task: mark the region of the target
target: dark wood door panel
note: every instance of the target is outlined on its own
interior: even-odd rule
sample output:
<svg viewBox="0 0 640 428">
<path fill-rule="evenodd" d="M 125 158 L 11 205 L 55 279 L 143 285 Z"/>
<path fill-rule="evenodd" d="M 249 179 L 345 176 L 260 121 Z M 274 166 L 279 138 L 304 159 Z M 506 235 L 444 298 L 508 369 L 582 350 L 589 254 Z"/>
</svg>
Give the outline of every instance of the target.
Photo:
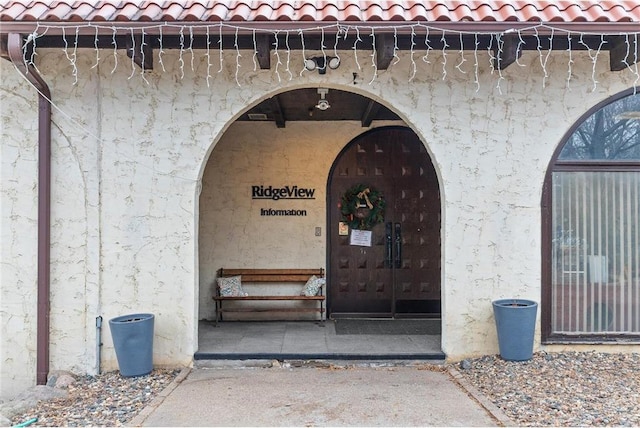
<svg viewBox="0 0 640 428">
<path fill-rule="evenodd" d="M 363 135 L 345 149 L 334 165 L 329 187 L 329 279 L 328 302 L 331 313 L 359 313 L 394 314 L 398 312 L 413 313 L 434 312 L 440 297 L 440 202 L 436 175 L 426 150 L 415 134 L 407 128 L 380 128 Z M 349 236 L 339 236 L 337 232 L 340 219 L 339 203 L 341 196 L 351 187 L 362 182 L 383 193 L 387 203 L 385 222 L 391 222 L 394 256 L 402 254 L 397 263 L 386 263 L 386 243 L 385 224 L 377 224 L 372 231 L 372 247 L 349 246 Z M 401 235 L 401 247 L 396 246 L 396 229 Z"/>
</svg>

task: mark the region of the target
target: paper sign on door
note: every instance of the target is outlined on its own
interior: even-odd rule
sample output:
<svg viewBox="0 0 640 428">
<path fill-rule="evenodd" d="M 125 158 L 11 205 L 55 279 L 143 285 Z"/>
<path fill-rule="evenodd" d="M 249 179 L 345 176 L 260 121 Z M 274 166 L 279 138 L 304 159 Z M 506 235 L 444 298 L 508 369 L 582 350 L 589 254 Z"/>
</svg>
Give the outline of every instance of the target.
<svg viewBox="0 0 640 428">
<path fill-rule="evenodd" d="M 372 237 L 372 232 L 365 230 L 360 230 L 352 229 L 350 237 L 350 245 L 361 246 L 371 247 Z"/>
</svg>

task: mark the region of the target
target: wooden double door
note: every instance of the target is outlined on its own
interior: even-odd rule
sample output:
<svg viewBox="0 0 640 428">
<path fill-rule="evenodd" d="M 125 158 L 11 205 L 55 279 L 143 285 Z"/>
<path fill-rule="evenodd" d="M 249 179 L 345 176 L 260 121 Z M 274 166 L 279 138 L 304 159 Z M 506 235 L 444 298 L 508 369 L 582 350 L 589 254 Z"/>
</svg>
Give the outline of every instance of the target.
<svg viewBox="0 0 640 428">
<path fill-rule="evenodd" d="M 349 143 L 336 159 L 330 175 L 328 197 L 329 217 L 328 234 L 328 309 L 331 317 L 395 317 L 440 316 L 441 284 L 440 195 L 436 173 L 426 149 L 413 131 L 403 127 L 384 127 L 368 131 Z M 371 231 L 371 246 L 351 245 L 350 232 L 346 234 L 340 208 L 341 198 L 351 187 L 362 184 L 382 194 L 386 203 L 384 221 L 375 225 Z"/>
</svg>

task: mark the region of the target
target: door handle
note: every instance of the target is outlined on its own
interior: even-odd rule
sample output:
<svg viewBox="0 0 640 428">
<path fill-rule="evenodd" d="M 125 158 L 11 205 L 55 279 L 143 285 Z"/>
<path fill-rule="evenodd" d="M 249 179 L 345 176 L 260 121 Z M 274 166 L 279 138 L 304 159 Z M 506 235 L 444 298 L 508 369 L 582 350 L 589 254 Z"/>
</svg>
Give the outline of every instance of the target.
<svg viewBox="0 0 640 428">
<path fill-rule="evenodd" d="M 395 242 L 396 246 L 395 257 L 395 268 L 401 268 L 402 260 L 402 244 L 401 227 L 401 223 L 395 223 Z"/>
<path fill-rule="evenodd" d="M 392 266 L 392 223 L 388 221 L 385 225 L 385 234 L 386 238 L 385 245 L 385 259 L 384 264 L 386 268 L 391 268 Z"/>
</svg>

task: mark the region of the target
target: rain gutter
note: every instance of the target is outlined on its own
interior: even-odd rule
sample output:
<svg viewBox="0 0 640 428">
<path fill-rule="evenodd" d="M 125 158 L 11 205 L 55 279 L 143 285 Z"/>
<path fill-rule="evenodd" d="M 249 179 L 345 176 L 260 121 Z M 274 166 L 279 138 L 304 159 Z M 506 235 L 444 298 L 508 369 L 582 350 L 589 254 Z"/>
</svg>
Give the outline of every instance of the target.
<svg viewBox="0 0 640 428">
<path fill-rule="evenodd" d="M 155 34 L 172 35 L 182 34 L 185 28 L 190 28 L 190 34 L 206 34 L 207 26 L 219 26 L 218 34 L 251 34 L 255 31 L 264 32 L 305 30 L 305 34 L 321 34 L 340 27 L 359 28 L 370 31 L 374 30 L 378 33 L 403 34 L 411 34 L 412 27 L 418 24 L 429 27 L 434 34 L 436 28 L 443 31 L 478 32 L 490 33 L 520 30 L 524 34 L 550 35 L 552 31 L 578 32 L 616 35 L 638 32 L 638 23 L 629 19 L 622 21 L 543 21 L 539 20 L 521 21 L 353 21 L 176 21 L 51 21 L 51 26 L 45 30 L 47 35 L 62 35 L 66 29 L 72 28 L 78 31 L 77 35 L 86 35 L 95 36 L 96 32 L 111 35 L 116 28 L 132 32 L 141 32 L 144 28 L 145 34 Z M 42 31 L 49 21 L 3 21 L 3 32 L 19 32 L 25 34 Z"/>
<path fill-rule="evenodd" d="M 50 308 L 50 241 L 51 165 L 51 95 L 48 85 L 33 66 L 25 62 L 23 55 L 23 37 L 17 33 L 8 33 L 7 38 L 7 50 L 9 59 L 23 76 L 35 87 L 38 92 L 39 103 L 38 112 L 38 252 L 37 280 L 37 359 L 36 364 L 38 385 L 46 385 L 49 369 Z"/>
</svg>

